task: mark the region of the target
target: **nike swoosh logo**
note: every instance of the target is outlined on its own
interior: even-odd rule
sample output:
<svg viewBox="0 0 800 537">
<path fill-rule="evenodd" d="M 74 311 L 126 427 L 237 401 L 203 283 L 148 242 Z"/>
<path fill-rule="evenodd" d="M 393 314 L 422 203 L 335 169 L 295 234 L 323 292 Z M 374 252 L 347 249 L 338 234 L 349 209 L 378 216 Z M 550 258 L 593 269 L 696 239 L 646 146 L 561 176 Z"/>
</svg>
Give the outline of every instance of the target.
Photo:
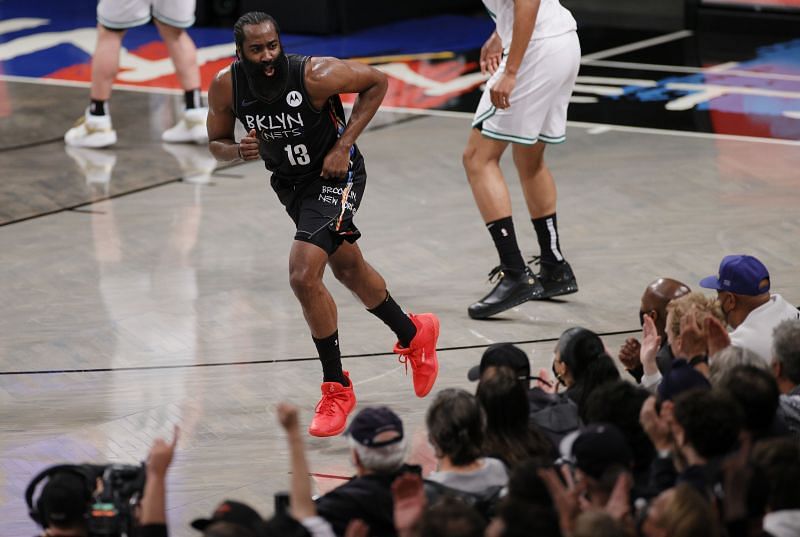
<svg viewBox="0 0 800 537">
<path fill-rule="evenodd" d="M 244 100 L 241 101 L 241 105 L 242 107 L 246 107 L 256 103 L 258 102 L 257 99 L 253 99 L 255 100 L 248 100 L 250 101 Z"/>
</svg>

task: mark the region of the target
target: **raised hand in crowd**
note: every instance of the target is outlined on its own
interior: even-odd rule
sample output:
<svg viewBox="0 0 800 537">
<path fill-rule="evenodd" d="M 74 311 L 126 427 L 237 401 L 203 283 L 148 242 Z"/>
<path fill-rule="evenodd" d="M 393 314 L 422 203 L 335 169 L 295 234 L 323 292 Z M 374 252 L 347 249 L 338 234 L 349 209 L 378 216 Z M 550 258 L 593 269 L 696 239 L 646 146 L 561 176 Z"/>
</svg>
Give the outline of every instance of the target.
<svg viewBox="0 0 800 537">
<path fill-rule="evenodd" d="M 292 517 L 299 521 L 307 518 L 316 516 L 317 512 L 312 498 L 310 477 L 305 452 L 305 448 L 299 425 L 298 408 L 288 403 L 278 403 L 276 410 L 278 421 L 287 434 L 287 440 L 290 456 L 291 474 L 292 474 L 290 490 L 290 510 Z"/>
<path fill-rule="evenodd" d="M 396 479 L 391 486 L 394 505 L 394 518 L 395 528 L 400 537 L 411 537 L 417 535 L 418 526 L 427 505 L 427 501 L 421 476 L 411 473 L 405 473 Z"/>
<path fill-rule="evenodd" d="M 641 366 L 640 351 L 641 353 L 641 343 L 635 338 L 628 338 L 620 348 L 618 358 L 627 371 L 635 370 Z"/>
<path fill-rule="evenodd" d="M 574 529 L 576 520 L 582 510 L 582 504 L 587 505 L 584 496 L 587 486 L 586 482 L 576 483 L 568 466 L 563 464 L 560 469 L 564 482 L 554 468 L 543 468 L 537 472 L 548 490 L 558 515 L 559 525 L 564 536 L 570 536 Z"/>
<path fill-rule="evenodd" d="M 706 315 L 700 312 L 695 308 L 691 308 L 680 320 L 679 351 L 678 357 L 689 359 L 698 356 L 707 355 L 707 336 L 703 317 Z"/>
<path fill-rule="evenodd" d="M 731 342 L 730 336 L 726 328 L 718 319 L 710 315 L 705 318 L 705 329 L 707 340 L 708 355 L 709 357 L 713 356 L 720 351 L 730 346 Z"/>
<path fill-rule="evenodd" d="M 707 313 L 692 308 L 689 312 L 681 318 L 679 339 L 680 357 L 690 359 L 699 356 L 705 356 L 710 357 L 730 345 L 730 337 L 727 331 L 720 321 Z"/>
<path fill-rule="evenodd" d="M 640 423 L 656 449 L 659 451 L 667 451 L 672 449 L 673 443 L 672 434 L 670 424 L 673 405 L 671 401 L 665 401 L 661 406 L 660 413 L 656 406 L 656 396 L 650 396 L 644 403 L 640 412 Z"/>
<path fill-rule="evenodd" d="M 606 504 L 603 509 L 606 513 L 619 523 L 622 528 L 630 535 L 636 535 L 636 530 L 634 518 L 632 514 L 630 493 L 633 486 L 633 479 L 631 474 L 627 472 L 623 472 L 618 476 L 611 494 Z"/>
<path fill-rule="evenodd" d="M 575 482 L 569 467 L 565 465 L 561 467 L 562 480 L 553 468 L 541 469 L 538 473 L 548 490 L 558 514 L 559 524 L 563 535 L 567 537 L 573 534 L 578 517 L 583 513 L 593 511 L 602 511 L 612 518 L 627 535 L 635 535 L 635 523 L 632 516 L 630 501 L 630 491 L 633 485 L 633 479 L 629 472 L 623 472 L 618 476 L 611 494 L 604 506 L 593 503 L 585 498 L 586 482 Z"/>
<path fill-rule="evenodd" d="M 640 357 L 644 370 L 644 375 L 653 375 L 659 372 L 656 359 L 656 356 L 661 345 L 661 340 L 654 322 L 650 316 L 644 316 L 644 320 L 640 353 Z"/>
<path fill-rule="evenodd" d="M 171 443 L 159 438 L 154 441 L 146 462 L 146 481 L 141 503 L 140 523 L 142 526 L 156 524 L 166 524 L 166 474 L 172 462 L 179 437 L 179 427 L 176 425 Z"/>
</svg>

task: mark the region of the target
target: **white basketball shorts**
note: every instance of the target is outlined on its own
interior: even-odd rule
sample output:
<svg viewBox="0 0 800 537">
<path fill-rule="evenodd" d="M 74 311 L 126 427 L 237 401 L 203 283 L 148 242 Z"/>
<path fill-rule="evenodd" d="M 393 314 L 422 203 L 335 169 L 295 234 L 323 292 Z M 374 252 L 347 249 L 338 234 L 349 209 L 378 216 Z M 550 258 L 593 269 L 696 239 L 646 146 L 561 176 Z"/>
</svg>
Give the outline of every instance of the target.
<svg viewBox="0 0 800 537">
<path fill-rule="evenodd" d="M 106 28 L 117 30 L 127 29 L 147 24 L 152 17 L 165 24 L 179 28 L 187 28 L 193 25 L 195 21 L 195 0 L 100 0 L 97 9 L 97 18 L 99 23 Z"/>
<path fill-rule="evenodd" d="M 473 127 L 480 128 L 483 135 L 491 138 L 530 146 L 538 141 L 549 143 L 562 143 L 566 137 L 567 110 L 580 65 L 580 46 L 576 31 L 572 31 L 562 35 L 532 41 L 526 52 L 516 78 L 516 84 L 510 96 L 510 107 L 505 109 L 497 109 L 491 104 L 490 89 L 505 69 L 505 56 L 500 66 L 487 83 L 472 122 Z"/>
</svg>

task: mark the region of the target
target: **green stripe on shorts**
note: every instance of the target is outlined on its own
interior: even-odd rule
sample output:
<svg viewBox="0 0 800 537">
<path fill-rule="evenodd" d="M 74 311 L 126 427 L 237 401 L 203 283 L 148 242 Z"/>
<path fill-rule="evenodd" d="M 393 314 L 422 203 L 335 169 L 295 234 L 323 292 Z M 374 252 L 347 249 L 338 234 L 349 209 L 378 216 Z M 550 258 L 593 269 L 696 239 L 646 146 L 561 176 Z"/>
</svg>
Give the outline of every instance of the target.
<svg viewBox="0 0 800 537">
<path fill-rule="evenodd" d="M 508 134 L 500 133 L 489 130 L 484 127 L 481 132 L 485 136 L 496 139 L 525 145 L 532 145 L 536 143 L 538 139 L 520 137 Z"/>
<path fill-rule="evenodd" d="M 477 118 L 472 122 L 472 127 L 474 127 L 493 116 L 496 110 L 495 106 L 491 106 L 490 109 L 485 112 Z"/>
<path fill-rule="evenodd" d="M 558 144 L 563 143 L 566 139 L 566 135 L 563 135 L 555 137 L 542 134 L 541 133 L 538 137 L 539 140 L 545 143 L 552 144 Z"/>
</svg>

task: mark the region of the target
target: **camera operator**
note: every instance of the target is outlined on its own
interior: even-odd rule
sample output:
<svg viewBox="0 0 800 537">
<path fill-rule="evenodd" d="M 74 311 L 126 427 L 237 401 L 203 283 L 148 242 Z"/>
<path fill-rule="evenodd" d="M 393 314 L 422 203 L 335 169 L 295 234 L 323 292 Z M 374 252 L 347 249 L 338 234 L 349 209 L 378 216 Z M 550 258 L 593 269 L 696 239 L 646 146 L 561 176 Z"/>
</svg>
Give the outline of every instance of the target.
<svg viewBox="0 0 800 537">
<path fill-rule="evenodd" d="M 149 453 L 145 467 L 104 465 L 61 465 L 49 468 L 34 478 L 25 494 L 31 518 L 44 528 L 43 537 L 116 537 L 128 533 L 126 528 L 136 526 L 130 537 L 167 537 L 166 512 L 165 498 L 166 494 L 165 479 L 167 470 L 173 458 L 178 436 L 177 426 L 171 444 L 161 439 L 155 441 Z M 137 493 L 142 493 L 141 499 L 134 512 L 126 510 L 127 504 Z M 37 484 L 46 479 L 38 499 L 33 500 Z M 133 520 L 135 511 L 138 515 L 138 520 Z M 116 486 L 125 490 L 115 490 Z"/>
<path fill-rule="evenodd" d="M 85 537 L 88 531 L 85 514 L 89 511 L 92 498 L 91 492 L 87 488 L 85 481 L 80 475 L 68 472 L 54 474 L 43 488 L 38 502 L 41 516 L 41 523 L 45 530 L 42 536 L 49 537 Z"/>
</svg>

